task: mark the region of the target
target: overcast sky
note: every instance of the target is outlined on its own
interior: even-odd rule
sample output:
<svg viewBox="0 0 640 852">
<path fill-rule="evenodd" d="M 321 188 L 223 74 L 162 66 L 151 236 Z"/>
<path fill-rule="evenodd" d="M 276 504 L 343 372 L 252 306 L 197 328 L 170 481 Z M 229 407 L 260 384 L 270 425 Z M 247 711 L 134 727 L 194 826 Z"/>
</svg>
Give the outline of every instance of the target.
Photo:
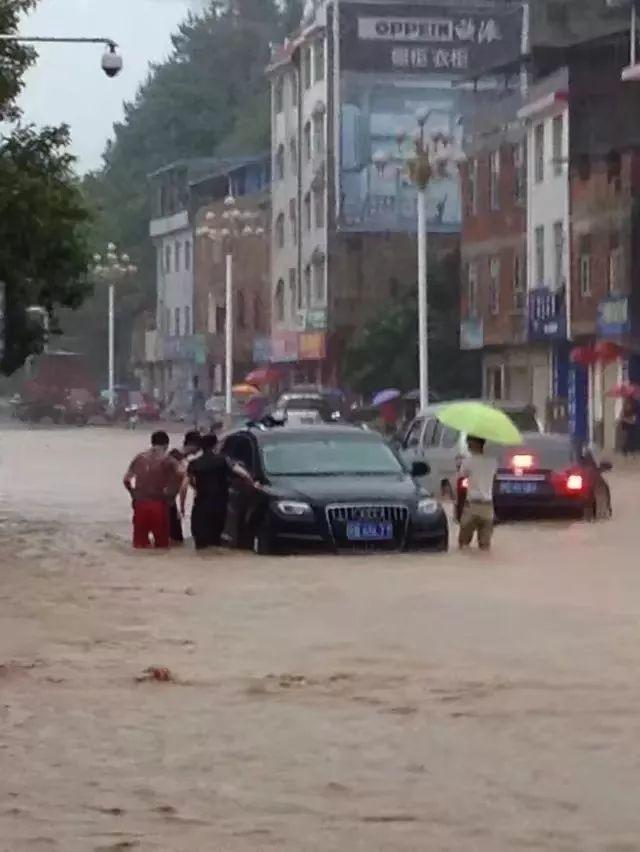
<svg viewBox="0 0 640 852">
<path fill-rule="evenodd" d="M 123 73 L 114 80 L 108 79 L 101 70 L 100 61 L 103 50 L 100 46 L 88 45 L 84 46 L 48 45 L 41 47 L 37 67 L 28 74 L 22 104 L 27 119 L 39 124 L 68 122 L 72 130 L 74 151 L 79 158 L 79 171 L 97 167 L 114 122 L 122 118 L 122 101 L 132 99 L 140 82 L 144 80 L 149 62 L 160 60 L 168 54 L 170 47 L 170 36 L 190 8 L 198 4 L 199 0 L 41 0 L 38 9 L 24 20 L 20 34 L 44 36 L 92 36 L 113 38 L 121 47 L 125 63 Z"/>
</svg>

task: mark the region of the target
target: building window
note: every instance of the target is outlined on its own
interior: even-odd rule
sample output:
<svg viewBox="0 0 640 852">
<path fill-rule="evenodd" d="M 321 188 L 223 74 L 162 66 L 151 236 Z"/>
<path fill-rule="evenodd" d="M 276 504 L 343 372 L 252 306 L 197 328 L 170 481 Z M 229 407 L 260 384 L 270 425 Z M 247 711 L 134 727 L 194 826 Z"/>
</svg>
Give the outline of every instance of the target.
<svg viewBox="0 0 640 852">
<path fill-rule="evenodd" d="M 312 154 L 312 145 L 311 128 L 311 124 L 308 120 L 304 127 L 304 151 L 305 161 L 308 162 L 311 160 Z"/>
<path fill-rule="evenodd" d="M 534 131 L 534 154 L 535 158 L 534 169 L 534 176 L 536 184 L 544 181 L 544 123 L 541 122 L 536 125 Z"/>
<path fill-rule="evenodd" d="M 514 254 L 513 275 L 513 306 L 515 311 L 522 311 L 525 306 L 525 280 L 522 256 L 518 253 Z"/>
<path fill-rule="evenodd" d="M 489 289 L 489 310 L 492 315 L 497 316 L 500 311 L 500 262 L 499 258 L 492 258 L 490 261 L 490 266 L 489 270 L 490 274 Z"/>
<path fill-rule="evenodd" d="M 311 197 L 310 193 L 306 193 L 304 200 L 304 223 L 305 231 L 308 232 L 311 230 L 312 226 Z"/>
<path fill-rule="evenodd" d="M 175 246 L 175 271 L 179 273 L 181 266 L 181 254 L 182 244 L 178 241 L 176 241 Z"/>
<path fill-rule="evenodd" d="M 318 40 L 315 44 L 314 66 L 315 76 L 315 83 L 324 80 L 325 76 L 325 44 L 324 40 Z"/>
<path fill-rule="evenodd" d="M 184 248 L 184 263 L 186 271 L 190 271 L 191 267 L 191 261 L 192 245 L 190 241 L 185 241 Z"/>
<path fill-rule="evenodd" d="M 313 148 L 315 155 L 321 155 L 324 153 L 325 145 L 325 117 L 323 113 L 319 113 L 314 116 L 313 123 Z"/>
<path fill-rule="evenodd" d="M 311 269 L 311 265 L 306 265 L 304 272 L 304 306 L 309 307 L 311 303 L 311 280 L 312 276 Z"/>
<path fill-rule="evenodd" d="M 490 204 L 491 210 L 499 210 L 500 206 L 500 150 L 491 152 L 489 160 L 490 172 Z"/>
<path fill-rule="evenodd" d="M 170 245 L 166 245 L 165 250 L 165 273 L 170 273 L 171 271 L 172 250 Z"/>
<path fill-rule="evenodd" d="M 535 241 L 535 287 L 543 287 L 545 279 L 545 262 L 544 239 L 544 226 L 535 227 L 534 237 Z"/>
<path fill-rule="evenodd" d="M 224 307 L 216 307 L 216 315 L 215 324 L 216 334 L 220 335 L 225 332 L 226 318 L 226 311 Z"/>
<path fill-rule="evenodd" d="M 284 108 L 284 79 L 282 75 L 276 78 L 274 85 L 274 110 L 276 114 L 282 113 Z"/>
<path fill-rule="evenodd" d="M 285 242 L 285 219 L 284 214 L 280 213 L 277 218 L 276 223 L 276 241 L 277 245 L 280 249 L 284 248 Z"/>
<path fill-rule="evenodd" d="M 611 239 L 610 245 L 608 271 L 608 291 L 609 295 L 618 294 L 624 292 L 622 269 L 622 250 L 618 243 L 617 237 Z"/>
<path fill-rule="evenodd" d="M 554 223 L 553 227 L 554 243 L 554 284 L 556 289 L 562 288 L 564 280 L 563 267 L 564 245 L 564 236 L 563 223 L 559 221 Z"/>
<path fill-rule="evenodd" d="M 477 190 L 478 168 L 478 162 L 476 158 L 469 160 L 468 174 L 469 186 L 469 195 L 468 199 L 469 207 L 469 213 L 473 216 L 477 215 Z"/>
<path fill-rule="evenodd" d="M 281 279 L 277 282 L 275 294 L 274 311 L 277 323 L 284 323 L 285 309 L 284 305 L 285 297 L 285 288 L 284 281 Z"/>
<path fill-rule="evenodd" d="M 517 204 L 522 205 L 526 204 L 526 147 L 524 141 L 514 146 L 514 161 L 515 183 L 514 197 Z"/>
<path fill-rule="evenodd" d="M 214 296 L 212 292 L 209 292 L 207 296 L 207 329 L 208 333 L 213 334 L 216 332 L 216 308 Z"/>
<path fill-rule="evenodd" d="M 553 118 L 552 125 L 552 147 L 553 167 L 554 175 L 558 176 L 562 175 L 563 169 L 563 132 L 564 124 L 563 115 L 558 115 Z"/>
<path fill-rule="evenodd" d="M 297 204 L 296 199 L 291 199 L 289 203 L 289 215 L 292 239 L 293 244 L 297 246 L 298 238 L 297 215 Z"/>
<path fill-rule="evenodd" d="M 298 171 L 298 151 L 297 142 L 295 136 L 290 141 L 290 152 L 291 170 L 293 175 L 297 177 Z"/>
<path fill-rule="evenodd" d="M 239 329 L 246 329 L 246 318 L 245 297 L 243 291 L 237 291 L 237 302 L 236 306 L 237 310 L 237 325 Z"/>
<path fill-rule="evenodd" d="M 176 337 L 181 336 L 181 312 L 179 307 L 176 307 L 174 313 L 174 332 Z"/>
<path fill-rule="evenodd" d="M 274 166 L 275 176 L 276 180 L 284 180 L 285 176 L 285 152 L 284 145 L 281 144 L 278 148 L 276 153 Z"/>
<path fill-rule="evenodd" d="M 192 331 L 191 326 L 191 310 L 189 306 L 185 306 L 184 311 L 184 333 L 186 336 L 190 335 Z"/>
<path fill-rule="evenodd" d="M 587 297 L 591 296 L 591 265 L 590 240 L 588 236 L 581 237 L 580 244 L 579 271 L 580 291 L 582 297 Z"/>
<path fill-rule="evenodd" d="M 467 309 L 468 317 L 474 318 L 477 316 L 478 276 L 477 263 L 473 262 L 468 264 L 467 285 Z"/>
<path fill-rule="evenodd" d="M 302 62 L 304 85 L 305 89 L 309 89 L 312 84 L 312 50 L 311 45 L 302 49 Z"/>
<path fill-rule="evenodd" d="M 489 367 L 486 372 L 486 390 L 488 398 L 492 400 L 499 401 L 503 399 L 503 372 L 502 367 Z"/>
<path fill-rule="evenodd" d="M 323 260 L 314 264 L 314 299 L 317 304 L 324 304 L 325 298 L 325 262 Z"/>
<path fill-rule="evenodd" d="M 289 270 L 289 300 L 288 298 L 290 314 L 292 321 L 295 317 L 296 311 L 298 307 L 298 297 L 297 288 L 296 271 L 294 267 Z"/>
<path fill-rule="evenodd" d="M 315 224 L 317 228 L 324 228 L 325 224 L 325 200 L 324 187 L 319 188 L 314 190 Z"/>
</svg>

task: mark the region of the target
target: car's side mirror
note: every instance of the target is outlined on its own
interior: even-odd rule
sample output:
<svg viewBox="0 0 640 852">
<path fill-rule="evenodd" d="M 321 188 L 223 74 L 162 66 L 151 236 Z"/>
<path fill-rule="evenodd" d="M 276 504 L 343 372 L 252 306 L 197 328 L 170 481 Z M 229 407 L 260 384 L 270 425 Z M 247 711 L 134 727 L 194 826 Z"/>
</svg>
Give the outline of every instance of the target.
<svg viewBox="0 0 640 852">
<path fill-rule="evenodd" d="M 411 469 L 411 473 L 412 477 L 417 478 L 423 477 L 429 475 L 431 471 L 430 465 L 425 462 L 421 461 L 417 461 L 413 463 Z"/>
<path fill-rule="evenodd" d="M 601 473 L 605 473 L 609 472 L 613 470 L 613 466 L 611 462 L 607 461 L 604 461 L 599 464 L 599 470 Z"/>
</svg>

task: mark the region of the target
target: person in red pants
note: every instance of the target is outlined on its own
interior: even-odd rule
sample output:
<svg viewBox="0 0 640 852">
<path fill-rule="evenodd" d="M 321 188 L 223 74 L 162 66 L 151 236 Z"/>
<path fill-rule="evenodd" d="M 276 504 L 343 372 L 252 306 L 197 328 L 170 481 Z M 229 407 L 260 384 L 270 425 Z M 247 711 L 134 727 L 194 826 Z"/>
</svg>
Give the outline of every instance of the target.
<svg viewBox="0 0 640 852">
<path fill-rule="evenodd" d="M 158 431 L 152 435 L 150 449 L 136 456 L 132 461 L 124 477 L 124 486 L 131 496 L 133 507 L 133 546 L 137 549 L 146 549 L 152 547 L 159 549 L 168 549 L 170 544 L 170 530 L 169 509 L 181 485 L 182 476 L 178 463 L 168 455 L 169 438 L 166 432 Z"/>
</svg>

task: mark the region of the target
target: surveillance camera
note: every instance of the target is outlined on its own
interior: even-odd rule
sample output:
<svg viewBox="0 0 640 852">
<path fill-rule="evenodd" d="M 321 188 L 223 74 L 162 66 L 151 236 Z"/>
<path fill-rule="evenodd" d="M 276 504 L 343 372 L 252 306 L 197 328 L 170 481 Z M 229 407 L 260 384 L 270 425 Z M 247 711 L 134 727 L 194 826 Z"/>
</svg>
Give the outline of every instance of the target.
<svg viewBox="0 0 640 852">
<path fill-rule="evenodd" d="M 104 72 L 108 77 L 113 78 L 117 76 L 121 71 L 123 67 L 123 57 L 117 53 L 115 45 L 112 45 L 104 54 L 102 58 L 102 68 Z"/>
</svg>

